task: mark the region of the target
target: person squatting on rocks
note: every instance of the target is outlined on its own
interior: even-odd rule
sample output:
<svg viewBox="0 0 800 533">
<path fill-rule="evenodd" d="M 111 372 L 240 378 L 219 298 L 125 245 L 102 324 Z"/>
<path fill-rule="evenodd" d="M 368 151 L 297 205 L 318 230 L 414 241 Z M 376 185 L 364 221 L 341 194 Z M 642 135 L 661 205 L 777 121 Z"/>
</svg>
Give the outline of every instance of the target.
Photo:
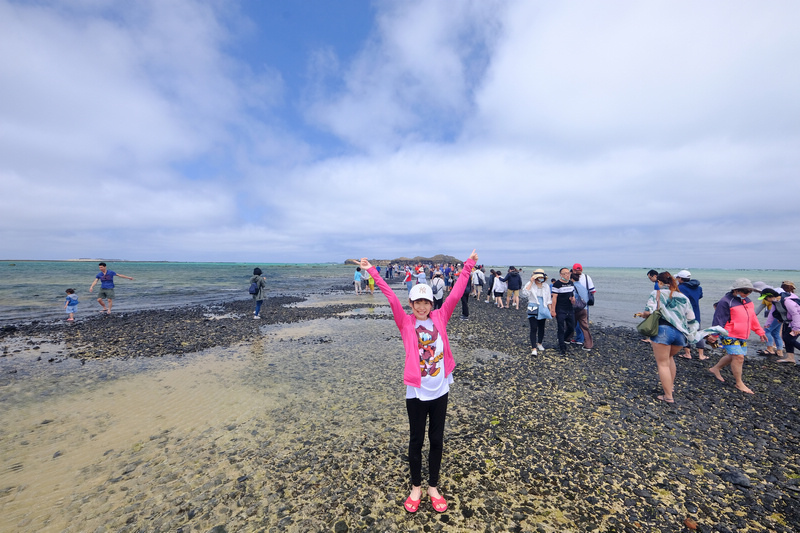
<svg viewBox="0 0 800 533">
<path fill-rule="evenodd" d="M 559 348 L 561 355 L 566 355 L 567 351 L 566 341 L 573 335 L 575 326 L 574 321 L 575 319 L 573 307 L 575 301 L 574 294 L 574 285 L 570 278 L 570 269 L 565 267 L 559 271 L 560 279 L 556 280 L 552 286 L 552 297 L 551 314 L 556 317 L 557 325 L 557 335 Z"/>
<path fill-rule="evenodd" d="M 719 372 L 729 364 L 735 380 L 736 389 L 752 395 L 753 391 L 746 386 L 742 379 L 742 370 L 745 356 L 747 352 L 747 340 L 750 334 L 751 330 L 758 335 L 761 341 L 766 342 L 766 334 L 759 323 L 752 301 L 747 297 L 754 289 L 752 282 L 744 277 L 735 280 L 730 290 L 717 304 L 713 320 L 712 326 L 722 326 L 729 334 L 720 337 L 721 344 L 726 353 L 709 371 L 721 382 L 725 381 Z"/>
<path fill-rule="evenodd" d="M 410 430 L 408 454 L 412 488 L 404 504 L 406 511 L 413 513 L 418 510 L 422 497 L 421 483 L 422 451 L 426 425 L 429 420 L 428 437 L 430 442 L 428 487 L 427 492 L 435 511 L 444 512 L 449 507 L 438 489 L 439 478 L 443 447 L 443 439 L 450 384 L 454 381 L 452 374 L 455 364 L 446 330 L 447 323 L 458 302 L 465 294 L 468 299 L 470 274 L 478 258 L 474 249 L 465 264 L 452 291 L 445 301 L 441 309 L 432 309 L 434 299 L 431 288 L 424 283 L 413 287 L 409 295 L 409 303 L 413 312 L 407 314 L 397 296 L 384 280 L 376 278 L 380 290 L 388 300 L 395 321 L 401 335 L 405 353 L 405 361 L 403 379 L 406 386 L 406 404 Z M 364 257 L 361 261 L 361 267 L 373 273 L 375 268 Z"/>
<path fill-rule="evenodd" d="M 546 282 L 546 275 L 542 269 L 538 269 L 533 272 L 529 282 L 522 288 L 522 293 L 529 301 L 527 314 L 530 327 L 530 340 L 532 348 L 531 355 L 537 357 L 539 351 L 544 351 L 543 343 L 546 320 L 553 317 L 550 313 L 550 307 L 552 304 L 552 297 L 550 287 Z M 536 304 L 535 313 L 532 309 L 531 303 Z"/>
<path fill-rule="evenodd" d="M 260 319 L 260 311 L 263 303 L 267 296 L 267 283 L 262 271 L 258 266 L 253 271 L 253 275 L 250 279 L 250 283 L 251 285 L 255 283 L 257 289 L 256 293 L 252 295 L 255 302 L 254 319 Z"/>
<path fill-rule="evenodd" d="M 636 315 L 646 318 L 659 309 L 661 316 L 659 322 L 657 335 L 650 337 L 651 345 L 656 362 L 659 376 L 663 391 L 663 395 L 658 395 L 657 399 L 667 403 L 674 403 L 673 391 L 676 374 L 676 367 L 674 357 L 685 346 L 694 339 L 698 329 L 691 304 L 688 298 L 678 290 L 678 284 L 669 272 L 665 271 L 658 274 L 657 279 L 659 289 L 652 292 L 645 306 L 645 311 Z"/>
<path fill-rule="evenodd" d="M 90 287 L 89 292 L 93 292 L 93 288 L 99 279 L 101 282 L 101 287 L 98 296 L 97 301 L 107 314 L 111 314 L 114 296 L 114 283 L 113 278 L 116 276 L 133 281 L 134 278 L 123 275 L 107 269 L 106 262 L 100 262 L 99 265 L 100 272 L 96 276 Z M 107 301 L 107 307 L 103 302 L 104 297 Z"/>
</svg>

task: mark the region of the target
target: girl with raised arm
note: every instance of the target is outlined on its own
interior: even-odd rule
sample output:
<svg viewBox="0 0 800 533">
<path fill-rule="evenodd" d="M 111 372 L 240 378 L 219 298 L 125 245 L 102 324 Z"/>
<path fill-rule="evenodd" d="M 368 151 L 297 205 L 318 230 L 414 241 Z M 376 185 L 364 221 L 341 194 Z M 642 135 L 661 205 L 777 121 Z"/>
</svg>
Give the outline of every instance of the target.
<svg viewBox="0 0 800 533">
<path fill-rule="evenodd" d="M 412 287 L 409 293 L 409 303 L 412 313 L 407 313 L 395 293 L 380 276 L 375 276 L 376 271 L 366 258 L 361 259 L 361 266 L 372 274 L 382 293 L 387 297 L 397 326 L 400 331 L 405 353 L 404 380 L 406 387 L 406 404 L 410 429 L 410 436 L 408 453 L 412 489 L 404 504 L 406 511 L 413 513 L 418 510 L 422 497 L 421 482 L 422 450 L 427 422 L 430 446 L 429 463 L 428 493 L 434 510 L 442 514 L 449 506 L 438 490 L 439 474 L 443 448 L 443 438 L 449 390 L 455 365 L 446 330 L 447 323 L 460 299 L 469 280 L 470 274 L 478 258 L 477 253 L 473 250 L 458 281 L 440 309 L 432 309 L 434 300 L 431 286 L 419 284 Z"/>
</svg>

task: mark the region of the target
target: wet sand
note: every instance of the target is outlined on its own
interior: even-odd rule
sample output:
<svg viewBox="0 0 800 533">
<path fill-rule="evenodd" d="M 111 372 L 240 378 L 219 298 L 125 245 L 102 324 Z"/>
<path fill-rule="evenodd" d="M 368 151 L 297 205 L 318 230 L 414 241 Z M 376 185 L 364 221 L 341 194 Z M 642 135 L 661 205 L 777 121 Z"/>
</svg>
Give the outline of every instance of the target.
<svg viewBox="0 0 800 533">
<path fill-rule="evenodd" d="M 252 321 L 249 301 L 209 308 L 91 318 L 70 327 L 39 325 L 0 337 L 0 452 L 0 531 L 684 531 L 687 518 L 701 531 L 791 531 L 800 518 L 800 448 L 797 396 L 800 368 L 749 357 L 744 379 L 758 394 L 748 397 L 728 384 L 707 377 L 711 361 L 679 360 L 674 407 L 654 400 L 659 384 L 650 350 L 633 331 L 612 328 L 597 329 L 595 351 L 572 350 L 565 359 L 552 350 L 531 359 L 524 312 L 472 303 L 470 321 L 451 320 L 448 330 L 458 363 L 448 416 L 441 488 L 451 509 L 439 516 L 425 499 L 417 515 L 407 515 L 401 506 L 408 489 L 406 458 L 407 432 L 402 375 L 402 344 L 383 297 L 338 293 L 305 301 L 271 301 L 264 320 Z M 555 323 L 548 323 L 546 346 L 554 346 Z"/>
</svg>

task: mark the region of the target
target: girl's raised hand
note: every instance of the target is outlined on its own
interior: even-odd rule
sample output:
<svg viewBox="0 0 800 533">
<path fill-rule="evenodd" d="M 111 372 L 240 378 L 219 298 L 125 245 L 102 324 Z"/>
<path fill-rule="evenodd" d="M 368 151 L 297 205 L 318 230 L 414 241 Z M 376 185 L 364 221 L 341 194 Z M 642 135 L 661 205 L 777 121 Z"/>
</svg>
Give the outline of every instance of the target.
<svg viewBox="0 0 800 533">
<path fill-rule="evenodd" d="M 470 253 L 469 259 L 472 259 L 477 262 L 478 258 L 478 255 L 475 249 L 474 248 L 471 254 Z"/>
<path fill-rule="evenodd" d="M 372 267 L 372 266 L 368 260 L 367 258 L 362 258 L 360 261 L 360 266 L 364 269 L 368 269 Z"/>
</svg>

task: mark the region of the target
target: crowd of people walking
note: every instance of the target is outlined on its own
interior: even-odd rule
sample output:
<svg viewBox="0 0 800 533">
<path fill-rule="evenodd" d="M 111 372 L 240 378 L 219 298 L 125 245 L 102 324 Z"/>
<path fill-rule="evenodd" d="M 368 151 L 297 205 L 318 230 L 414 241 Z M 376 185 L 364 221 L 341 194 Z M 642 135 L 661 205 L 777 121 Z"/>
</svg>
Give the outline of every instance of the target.
<svg viewBox="0 0 800 533">
<path fill-rule="evenodd" d="M 408 513 L 416 513 L 422 502 L 422 450 L 426 432 L 430 443 L 427 493 L 435 512 L 446 512 L 448 504 L 438 487 L 443 450 L 446 412 L 455 363 L 447 335 L 447 322 L 460 301 L 462 320 L 468 320 L 470 299 L 504 309 L 519 309 L 520 295 L 527 299 L 526 311 L 532 357 L 544 351 L 544 335 L 547 321 L 556 318 L 559 354 L 566 355 L 568 344 L 582 344 L 582 349 L 590 353 L 594 346 L 589 324 L 589 308 L 594 305 L 596 288 L 580 263 L 559 269 L 558 278 L 549 280 L 543 268 L 535 269 L 524 286 L 520 272 L 512 265 L 505 274 L 491 268 L 488 277 L 474 250 L 465 264 L 445 265 L 418 265 L 401 268 L 391 266 L 385 276 L 388 281 L 392 272 L 401 272 L 408 289 L 408 312 L 395 292 L 366 258 L 362 258 L 353 278 L 357 294 L 363 276 L 370 275 L 389 302 L 405 351 L 403 380 L 406 385 L 405 400 L 409 423 L 408 461 L 411 478 L 411 490 L 403 505 Z M 765 286 L 757 288 L 746 278 L 737 279 L 726 294 L 716 303 L 711 327 L 701 330 L 699 300 L 704 296 L 701 287 L 688 270 L 681 270 L 675 278 L 668 272 L 649 271 L 648 276 L 655 285 L 642 312 L 635 315 L 646 318 L 639 330 L 648 334 L 662 390 L 657 399 L 669 404 L 675 403 L 676 355 L 692 358 L 690 346 L 697 348 L 699 359 L 707 359 L 705 339 L 712 345 L 721 345 L 725 354 L 708 371 L 717 379 L 724 382 L 722 371 L 730 366 L 738 391 L 753 394 L 742 379 L 743 364 L 751 331 L 767 342 L 767 331 L 759 324 L 758 313 L 765 311 L 769 333 L 768 354 L 780 355 L 785 346 L 786 355 L 778 361 L 795 361 L 794 348 L 800 348 L 797 337 L 800 332 L 800 300 L 794 295 L 795 285 L 787 281 L 778 289 Z M 749 297 L 755 290 L 761 293 L 757 310 Z"/>
</svg>

